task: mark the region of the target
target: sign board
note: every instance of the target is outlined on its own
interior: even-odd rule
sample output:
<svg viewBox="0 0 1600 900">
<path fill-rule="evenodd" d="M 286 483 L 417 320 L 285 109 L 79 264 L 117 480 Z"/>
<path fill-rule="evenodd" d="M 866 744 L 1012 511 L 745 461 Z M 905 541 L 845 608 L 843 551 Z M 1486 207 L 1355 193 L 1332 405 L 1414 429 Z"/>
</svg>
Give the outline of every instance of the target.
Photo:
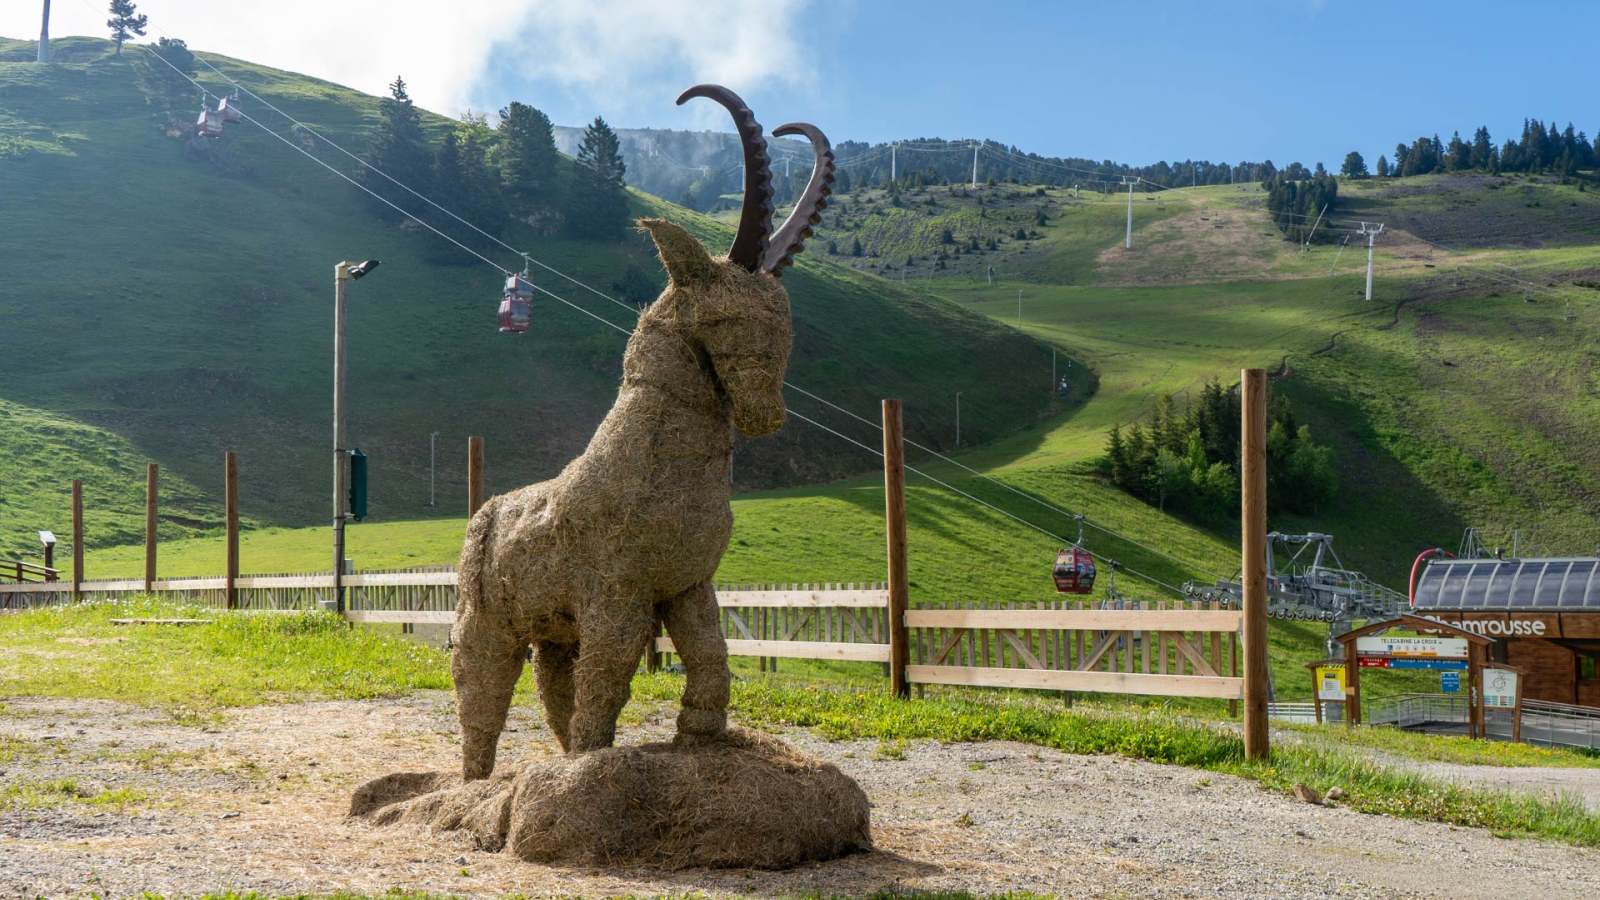
<svg viewBox="0 0 1600 900">
<path fill-rule="evenodd" d="M 1342 701 L 1346 699 L 1345 693 L 1346 687 L 1346 675 L 1344 666 L 1317 666 L 1314 671 L 1318 699 L 1326 701 Z"/>
<path fill-rule="evenodd" d="M 1469 667 L 1467 660 L 1451 659 L 1363 657 L 1358 659 L 1360 668 L 1377 668 L 1419 670 L 1465 670 Z"/>
<path fill-rule="evenodd" d="M 1440 676 L 1441 682 L 1441 691 L 1447 693 L 1455 693 L 1460 691 L 1460 671 L 1443 671 Z"/>
<path fill-rule="evenodd" d="M 1515 708 L 1518 689 L 1518 673 L 1504 669 L 1484 669 L 1484 705 L 1489 708 L 1501 708 L 1510 709 Z"/>
<path fill-rule="evenodd" d="M 1386 656 L 1398 658 L 1437 659 L 1455 659 L 1466 660 L 1468 655 L 1468 642 L 1464 638 L 1368 636 L 1356 638 L 1356 654 L 1364 656 Z"/>
</svg>

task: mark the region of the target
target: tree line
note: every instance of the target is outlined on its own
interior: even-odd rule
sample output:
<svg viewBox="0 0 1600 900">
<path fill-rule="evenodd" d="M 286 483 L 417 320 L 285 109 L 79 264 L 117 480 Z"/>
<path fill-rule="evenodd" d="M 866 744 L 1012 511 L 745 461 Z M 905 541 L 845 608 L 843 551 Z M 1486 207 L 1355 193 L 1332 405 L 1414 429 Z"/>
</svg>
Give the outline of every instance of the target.
<svg viewBox="0 0 1600 900">
<path fill-rule="evenodd" d="M 363 159 L 373 168 L 359 172 L 360 183 L 380 198 L 371 204 L 374 214 L 389 221 L 403 218 L 388 202 L 443 227 L 449 218 L 433 208 L 419 209 L 417 200 L 395 182 L 408 186 L 489 232 L 496 234 L 510 217 L 550 232 L 562 230 L 577 236 L 604 239 L 621 238 L 626 224 L 625 167 L 615 131 L 599 116 L 586 128 L 575 166 L 568 170 L 560 166 L 550 118 L 533 106 L 514 101 L 500 111 L 498 123 L 491 128 L 485 115 L 468 112 L 435 141 L 429 139 L 403 78 L 397 78 L 379 104 L 379 121 L 368 137 Z"/>
<path fill-rule="evenodd" d="M 1338 180 L 1327 173 L 1320 162 L 1309 178 L 1294 179 L 1290 175 L 1307 173 L 1282 172 L 1263 182 L 1262 186 L 1267 194 L 1267 211 L 1287 239 L 1299 243 L 1306 243 L 1319 233 L 1318 220 L 1332 214 L 1338 198 Z M 1331 239 L 1333 232 L 1328 230 L 1324 239 Z"/>
<path fill-rule="evenodd" d="M 1386 155 L 1379 157 L 1374 172 L 1370 173 L 1360 153 L 1353 151 L 1347 155 L 1341 174 L 1355 178 L 1362 178 L 1374 173 L 1377 177 L 1407 177 L 1434 173 L 1481 172 L 1496 174 L 1508 172 L 1570 176 L 1581 170 L 1595 168 L 1600 158 L 1600 134 L 1592 141 L 1570 122 L 1562 130 L 1554 120 L 1547 125 L 1536 118 L 1525 119 L 1520 137 L 1508 139 L 1497 147 L 1486 125 L 1478 127 L 1467 140 L 1456 130 L 1448 142 L 1442 142 L 1438 135 L 1419 137 L 1409 144 L 1402 142 L 1396 145 L 1392 160 Z"/>
<path fill-rule="evenodd" d="M 1199 397 L 1179 411 L 1171 394 L 1162 396 L 1151 413 L 1149 428 L 1137 422 L 1131 428 L 1113 427 L 1109 433 L 1105 466 L 1114 484 L 1150 504 L 1206 523 L 1219 523 L 1235 516 L 1240 504 L 1240 397 L 1212 380 L 1201 389 Z M 1268 401 L 1267 468 L 1269 510 L 1316 514 L 1337 496 L 1338 468 L 1334 449 L 1314 442 L 1309 425 L 1297 424 L 1289 400 L 1274 393 Z"/>
</svg>

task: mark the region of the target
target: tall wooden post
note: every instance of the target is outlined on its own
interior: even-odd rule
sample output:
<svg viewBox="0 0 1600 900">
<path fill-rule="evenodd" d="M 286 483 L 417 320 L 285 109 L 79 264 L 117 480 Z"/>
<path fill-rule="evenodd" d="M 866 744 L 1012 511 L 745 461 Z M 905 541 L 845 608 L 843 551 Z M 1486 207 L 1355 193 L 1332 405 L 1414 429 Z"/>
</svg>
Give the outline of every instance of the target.
<svg viewBox="0 0 1600 900">
<path fill-rule="evenodd" d="M 1469 710 L 1469 737 L 1480 739 L 1487 739 L 1486 726 L 1483 668 L 1485 648 L 1473 642 L 1469 644 L 1468 652 Z"/>
<path fill-rule="evenodd" d="M 469 520 L 474 516 L 484 503 L 484 439 L 480 437 L 469 437 L 468 472 L 468 514 Z"/>
<path fill-rule="evenodd" d="M 1243 605 L 1244 706 L 1243 727 L 1246 759 L 1259 760 L 1269 757 L 1268 706 L 1266 531 L 1266 373 L 1264 369 L 1247 369 L 1241 371 L 1242 393 L 1242 571 Z"/>
<path fill-rule="evenodd" d="M 147 593 L 153 590 L 153 585 L 157 575 L 158 490 L 159 474 L 158 465 L 152 462 L 147 465 L 147 491 L 145 517 L 145 562 L 144 589 Z"/>
<path fill-rule="evenodd" d="M 1356 640 L 1352 639 L 1345 643 L 1346 682 L 1344 715 L 1347 726 L 1360 725 L 1361 717 L 1360 690 L 1360 671 Z"/>
<path fill-rule="evenodd" d="M 81 600 L 81 586 L 84 579 L 84 536 L 82 490 L 83 483 L 80 478 L 72 481 L 72 522 L 73 566 L 72 589 L 74 602 Z"/>
<path fill-rule="evenodd" d="M 909 642 L 905 622 L 909 601 L 904 453 L 902 405 L 900 400 L 884 399 L 882 403 L 889 599 L 890 686 L 895 697 L 909 698 L 909 685 L 906 679 L 906 668 L 909 656 Z"/>
<path fill-rule="evenodd" d="M 236 583 L 239 573 L 239 506 L 237 458 L 233 451 L 227 451 L 225 457 L 226 560 L 226 603 L 229 610 L 238 609 L 238 599 Z"/>
</svg>

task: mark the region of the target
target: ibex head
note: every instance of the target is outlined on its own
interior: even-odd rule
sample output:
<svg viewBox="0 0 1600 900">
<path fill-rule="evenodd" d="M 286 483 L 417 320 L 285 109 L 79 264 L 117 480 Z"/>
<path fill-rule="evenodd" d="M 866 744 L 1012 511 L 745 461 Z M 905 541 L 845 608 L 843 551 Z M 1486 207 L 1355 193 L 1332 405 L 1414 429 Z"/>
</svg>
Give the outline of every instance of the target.
<svg viewBox="0 0 1600 900">
<path fill-rule="evenodd" d="M 714 258 L 685 228 L 657 218 L 639 221 L 653 236 L 671 280 L 656 305 L 675 314 L 685 337 L 705 353 L 732 405 L 734 424 L 749 438 L 770 434 L 783 425 L 786 412 L 781 389 L 792 343 L 792 324 L 788 296 L 778 279 L 819 223 L 834 181 L 833 155 L 827 139 L 816 127 L 798 122 L 777 128 L 775 135 L 803 134 L 812 141 L 816 168 L 795 209 L 769 242 L 773 212 L 767 144 L 752 113 L 736 94 L 718 85 L 699 85 L 684 92 L 676 101 L 681 104 L 694 97 L 709 97 L 732 112 L 744 152 L 745 196 L 738 231 L 728 256 Z"/>
</svg>

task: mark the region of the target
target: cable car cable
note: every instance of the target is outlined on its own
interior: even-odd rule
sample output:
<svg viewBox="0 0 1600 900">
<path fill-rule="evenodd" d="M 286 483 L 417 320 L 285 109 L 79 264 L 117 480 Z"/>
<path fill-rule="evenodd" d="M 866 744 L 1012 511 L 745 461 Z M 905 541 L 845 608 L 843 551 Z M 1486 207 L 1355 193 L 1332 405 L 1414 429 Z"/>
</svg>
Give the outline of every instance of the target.
<svg viewBox="0 0 1600 900">
<path fill-rule="evenodd" d="M 269 128 L 252 117 L 240 111 L 241 118 L 251 123 L 381 202 L 494 268 L 503 275 L 509 273 L 497 263 L 384 197 L 310 152 L 300 145 Z M 319 134 L 319 138 L 350 156 L 397 185 L 496 242 L 540 266 L 636 314 L 636 310 L 626 304 L 550 267 L 490 235 L 421 194 L 345 150 Z M 907 465 L 908 470 L 952 492 L 1001 514 L 1054 539 L 1065 544 L 1065 539 L 1043 528 L 911 466 Z M 591 312 L 536 284 L 531 286 L 540 292 L 624 334 L 632 336 L 633 332 Z M 966 470 L 1046 506 L 1050 505 L 991 477 L 912 441 L 906 441 L 914 446 Z M 798 413 L 792 413 L 798 418 L 881 457 L 883 451 L 876 450 L 815 420 Z M 150 54 L 201 90 L 206 90 L 198 81 L 155 52 L 151 45 L 144 45 Z M 785 381 L 785 385 L 851 416 L 873 424 L 841 407 Z M 1185 565 L 1182 561 L 1124 537 L 1100 526 L 1089 523 L 1092 527 Z M 1180 590 L 1160 580 L 1128 568 L 1129 573 L 1180 594 Z M 264 101 L 263 105 L 273 109 L 291 121 L 296 120 Z M 253 97 L 256 95 L 224 76 L 233 85 Z M 1091 552 L 1092 556 L 1108 563 L 1112 562 Z M 1050 507 L 1063 514 L 1073 515 L 1054 507 Z M 1204 568 L 1189 566 L 1204 572 Z"/>
</svg>

